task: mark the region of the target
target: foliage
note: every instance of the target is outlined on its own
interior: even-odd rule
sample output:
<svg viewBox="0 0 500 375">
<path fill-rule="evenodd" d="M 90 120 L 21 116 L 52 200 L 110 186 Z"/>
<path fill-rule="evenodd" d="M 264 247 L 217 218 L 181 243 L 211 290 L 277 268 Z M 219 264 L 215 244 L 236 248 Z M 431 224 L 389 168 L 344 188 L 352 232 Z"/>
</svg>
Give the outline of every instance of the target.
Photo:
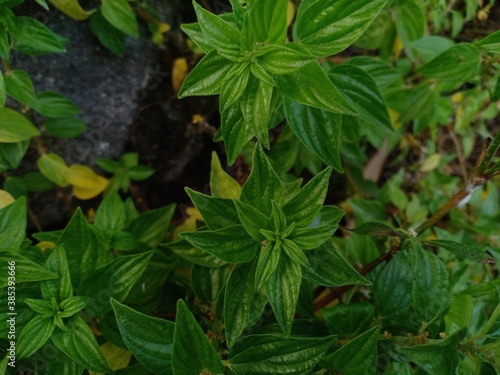
<svg viewBox="0 0 500 375">
<path fill-rule="evenodd" d="M 251 165 L 242 185 L 228 173 L 216 152 L 211 156 L 210 195 L 185 188 L 192 204 L 183 223 L 172 221 L 175 204 L 139 212 L 132 191 L 133 182 L 148 179 L 155 171 L 139 163 L 139 154 L 126 152 L 119 161 L 97 158 L 96 164 L 113 177 L 105 178 L 84 165 L 71 165 L 43 145 L 41 136 L 75 137 L 86 129 L 72 100 L 53 92 L 37 93 L 27 72 L 10 66 L 11 51 L 33 55 L 64 52 L 67 41 L 33 18 L 15 15 L 15 7 L 23 0 L 0 0 L 0 55 L 4 67 L 0 74 L 0 169 L 6 179 L 0 194 L 0 316 L 5 323 L 0 330 L 1 374 L 33 372 L 46 375 L 91 373 L 144 374 L 414 374 L 497 373 L 500 368 L 498 255 L 498 185 L 500 133 L 489 121 L 497 117 L 500 94 L 500 30 L 463 43 L 454 40 L 474 17 L 484 19 L 495 4 L 466 0 L 463 9 L 449 1 L 345 0 L 299 1 L 231 0 L 232 12 L 217 15 L 193 1 L 198 22 L 181 26 L 191 43 L 195 65 L 178 91 L 178 97 L 218 95 L 221 124 L 215 139 L 223 143 L 229 165 Z M 122 56 L 127 35 L 139 37 L 138 15 L 147 20 L 156 45 L 169 29 L 145 1 L 103 0 L 97 9 L 86 10 L 75 0 L 49 2 L 74 20 L 87 20 L 104 47 Z M 64 229 L 26 234 L 29 194 L 56 188 L 67 200 L 70 185 L 72 197 L 85 200 L 104 194 L 94 213 L 77 209 Z M 33 142 L 40 154 L 37 172 L 13 175 Z M 444 133 L 448 134 L 456 150 L 439 147 Z M 477 133 L 485 139 L 481 153 L 473 154 Z"/>
</svg>

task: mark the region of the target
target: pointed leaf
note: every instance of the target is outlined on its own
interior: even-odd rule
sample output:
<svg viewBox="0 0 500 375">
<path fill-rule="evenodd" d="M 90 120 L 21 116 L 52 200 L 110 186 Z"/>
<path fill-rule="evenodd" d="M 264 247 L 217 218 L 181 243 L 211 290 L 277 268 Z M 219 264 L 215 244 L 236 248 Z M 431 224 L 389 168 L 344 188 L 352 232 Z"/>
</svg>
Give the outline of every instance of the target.
<svg viewBox="0 0 500 375">
<path fill-rule="evenodd" d="M 500 54 L 500 30 L 497 31 L 487 36 L 478 42 L 482 49 L 490 53 L 495 54 Z"/>
<path fill-rule="evenodd" d="M 17 340 L 16 354 L 19 359 L 27 358 L 31 356 L 48 341 L 54 331 L 55 327 L 52 317 L 44 318 L 40 315 L 38 315 L 26 325 L 21 332 Z"/>
<path fill-rule="evenodd" d="M 192 190 L 186 187 L 186 191 L 194 204 L 203 217 L 204 220 L 208 227 L 212 230 L 220 229 L 225 227 L 239 224 L 238 216 L 233 201 L 229 199 L 217 198 L 206 195 Z"/>
<path fill-rule="evenodd" d="M 273 45 L 263 50 L 265 53 L 257 59 L 258 63 L 267 71 L 272 74 L 287 74 L 291 73 L 315 60 L 315 57 L 296 48 L 290 48 L 294 45 L 289 44 L 284 46 L 279 46 Z"/>
<path fill-rule="evenodd" d="M 125 33 L 134 37 L 139 37 L 139 31 L 137 19 L 128 1 L 129 0 L 101 0 L 101 5 L 100 9 L 105 19 L 116 28 Z"/>
<path fill-rule="evenodd" d="M 241 224 L 249 235 L 256 241 L 263 241 L 265 237 L 260 230 L 262 229 L 269 230 L 273 230 L 272 223 L 270 218 L 259 211 L 252 206 L 248 204 L 243 203 L 238 200 L 234 200 L 234 204 Z"/>
<path fill-rule="evenodd" d="M 213 197 L 219 198 L 230 199 L 238 199 L 241 194 L 241 187 L 237 181 L 226 172 L 223 169 L 217 153 L 213 152 L 212 153 L 211 171 L 210 178 L 210 189 Z"/>
<path fill-rule="evenodd" d="M 452 241 L 444 240 L 430 240 L 422 242 L 426 245 L 435 246 L 449 251 L 461 258 L 464 258 L 474 262 L 481 263 L 495 263 L 495 260 L 486 252 L 482 249 L 473 246 Z"/>
<path fill-rule="evenodd" d="M 66 117 L 75 116 L 80 113 L 80 109 L 68 98 L 58 93 L 50 92 L 43 92 L 38 95 L 38 99 L 36 105 L 34 108 L 36 111 L 44 116 L 51 117 Z"/>
<path fill-rule="evenodd" d="M 62 187 L 66 187 L 69 183 L 69 175 L 70 171 L 65 161 L 59 156 L 53 153 L 43 154 L 37 162 L 37 165 L 41 173 L 49 180 L 57 185 Z"/>
<path fill-rule="evenodd" d="M 25 117 L 19 113 L 9 108 L 3 107 L 5 108 L 0 109 L 0 142 L 9 143 L 13 143 L 27 140 L 40 134 L 39 130 Z"/>
<path fill-rule="evenodd" d="M 73 296 L 73 286 L 71 282 L 71 278 L 66 251 L 62 245 L 58 245 L 51 253 L 47 259 L 45 265 L 45 269 L 60 276 L 56 279 L 46 280 L 41 283 L 41 289 L 44 300 L 49 301 L 53 298 L 59 303 Z"/>
<path fill-rule="evenodd" d="M 259 255 L 255 271 L 255 280 L 254 289 L 257 293 L 263 287 L 277 268 L 280 260 L 282 250 L 280 245 L 278 245 L 274 242 L 268 242 L 265 247 L 264 246 Z"/>
<path fill-rule="evenodd" d="M 132 221 L 126 229 L 135 236 L 136 240 L 153 247 L 157 246 L 164 238 L 169 228 L 170 222 L 175 209 L 175 204 L 171 204 L 160 208 L 147 211 L 143 213 L 137 218 Z"/>
<path fill-rule="evenodd" d="M 195 247 L 185 240 L 182 240 L 177 242 L 159 245 L 162 247 L 170 249 L 185 259 L 195 264 L 206 267 L 219 267 L 228 263 L 223 261 L 215 256 L 200 249 Z"/>
<path fill-rule="evenodd" d="M 0 271 L 4 275 L 8 275 L 12 277 L 12 268 L 15 267 L 15 282 L 19 283 L 24 282 L 32 282 L 58 278 L 58 275 L 48 270 L 42 266 L 19 254 L 11 251 L 0 251 Z M 0 281 L 0 288 L 3 288 L 9 285 L 12 286 L 11 281 L 9 284 L 9 277 L 5 276 Z"/>
<path fill-rule="evenodd" d="M 355 303 L 345 304 L 327 308 L 323 308 L 321 311 L 325 320 L 325 323 L 332 334 L 345 335 L 355 334 L 355 333 L 365 331 L 371 325 L 374 315 L 374 311 L 373 306 L 369 303 L 364 302 L 362 303 Z"/>
<path fill-rule="evenodd" d="M 83 20 L 87 18 L 93 11 L 88 12 L 81 8 L 77 0 L 49 0 L 52 4 L 62 12 L 68 16 L 75 20 Z"/>
<path fill-rule="evenodd" d="M 292 233 L 288 238 L 294 242 L 297 246 L 303 250 L 311 250 L 317 248 L 327 241 L 333 234 L 337 228 L 337 226 L 322 226 L 314 228 L 301 228 L 295 229 Z"/>
<path fill-rule="evenodd" d="M 247 24 L 248 32 L 254 34 L 255 43 L 261 43 L 266 42 L 274 44 L 283 44 L 286 38 L 287 24 L 287 0 L 268 1 L 264 0 L 258 0 L 253 2 L 245 15 L 245 20 L 243 24 L 243 30 Z"/>
<path fill-rule="evenodd" d="M 27 212 L 26 203 L 26 197 L 21 197 L 5 207 L 0 208 L 0 249 L 7 249 L 16 250 L 19 248 L 26 237 Z"/>
</svg>

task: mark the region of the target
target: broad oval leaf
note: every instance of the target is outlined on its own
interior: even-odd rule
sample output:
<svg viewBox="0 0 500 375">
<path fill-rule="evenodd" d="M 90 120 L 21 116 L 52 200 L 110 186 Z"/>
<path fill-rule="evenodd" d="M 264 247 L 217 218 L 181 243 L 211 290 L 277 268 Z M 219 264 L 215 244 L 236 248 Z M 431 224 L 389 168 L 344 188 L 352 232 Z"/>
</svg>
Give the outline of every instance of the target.
<svg viewBox="0 0 500 375">
<path fill-rule="evenodd" d="M 44 116 L 51 117 L 68 117 L 77 115 L 80 113 L 80 109 L 68 98 L 60 94 L 52 92 L 43 92 L 38 95 L 38 100 L 34 108 L 36 111 Z"/>
<path fill-rule="evenodd" d="M 43 154 L 37 162 L 37 165 L 41 172 L 46 178 L 54 183 L 59 186 L 64 187 L 69 185 L 69 169 L 65 161 L 59 156 L 53 153 L 48 154 Z"/>
<path fill-rule="evenodd" d="M 76 137 L 84 133 L 88 126 L 81 120 L 76 117 L 59 117 L 57 118 L 46 118 L 44 124 L 45 129 L 47 133 L 53 136 L 60 138 L 71 138 Z"/>
<path fill-rule="evenodd" d="M 39 130 L 24 116 L 12 109 L 3 107 L 5 108 L 0 109 L 0 142 L 13 143 L 27 140 L 40 134 Z"/>
<path fill-rule="evenodd" d="M 100 9 L 104 17 L 108 22 L 121 31 L 136 38 L 139 37 L 139 32 L 137 19 L 128 1 L 129 0 L 102 0 Z"/>
<path fill-rule="evenodd" d="M 217 153 L 213 151 L 212 156 L 211 166 L 210 181 L 210 187 L 211 193 L 213 197 L 228 199 L 238 199 L 241 194 L 241 187 L 237 181 L 232 177 L 223 169 Z"/>
<path fill-rule="evenodd" d="M 49 0 L 52 4 L 62 12 L 77 21 L 87 19 L 93 11 L 87 11 L 81 8 L 81 7 L 77 0 Z"/>
</svg>

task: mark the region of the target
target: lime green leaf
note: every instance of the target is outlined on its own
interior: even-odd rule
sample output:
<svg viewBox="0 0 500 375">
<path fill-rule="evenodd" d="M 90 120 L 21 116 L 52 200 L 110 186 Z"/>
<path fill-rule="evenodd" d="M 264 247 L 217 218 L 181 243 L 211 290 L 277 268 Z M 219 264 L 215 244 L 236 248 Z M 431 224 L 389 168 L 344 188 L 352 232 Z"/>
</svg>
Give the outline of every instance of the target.
<svg viewBox="0 0 500 375">
<path fill-rule="evenodd" d="M 288 98 L 299 103 L 332 112 L 353 115 L 357 114 L 356 110 L 350 105 L 328 77 L 321 67 L 318 62 L 313 62 L 289 74 L 279 75 L 275 77 L 279 90 Z"/>
<path fill-rule="evenodd" d="M 53 136 L 61 138 L 71 138 L 76 137 L 80 135 L 87 130 L 87 125 L 81 120 L 75 117 L 59 117 L 55 118 L 46 118 L 44 124 L 45 129 L 47 133 Z"/>
<path fill-rule="evenodd" d="M 381 130 L 393 130 L 391 120 L 388 113 L 384 99 L 373 79 L 369 75 L 359 68 L 345 64 L 334 67 L 328 74 L 329 77 L 355 110 L 358 111 L 362 119 Z"/>
<path fill-rule="evenodd" d="M 6 276 L 1 279 L 0 284 L 0 288 L 3 288 L 9 285 L 12 286 L 7 275 L 12 275 L 12 268 L 15 267 L 15 281 L 18 283 L 39 281 L 58 278 L 58 275 L 46 269 L 40 265 L 17 253 L 10 251 L 0 251 L 0 271 Z"/>
<path fill-rule="evenodd" d="M 327 308 L 321 310 L 327 326 L 332 334 L 345 335 L 355 334 L 355 333 L 365 331 L 371 325 L 374 315 L 374 311 L 373 306 L 369 303 L 364 302 L 362 303 L 355 303 L 345 304 Z"/>
<path fill-rule="evenodd" d="M 446 314 L 450 306 L 450 294 L 447 289 L 449 282 L 448 272 L 442 262 L 437 256 L 430 252 L 423 250 L 419 243 L 413 242 L 414 270 L 414 279 L 412 297 L 415 310 L 417 314 L 424 322 L 429 323 L 441 318 Z"/>
<path fill-rule="evenodd" d="M 244 203 L 238 200 L 234 200 L 234 204 L 241 224 L 249 235 L 256 241 L 263 241 L 265 237 L 260 230 L 262 229 L 269 230 L 273 229 L 272 224 L 270 218 L 262 213 L 252 206 Z"/>
<path fill-rule="evenodd" d="M 101 44 L 109 50 L 118 56 L 123 57 L 125 49 L 126 34 L 122 31 L 114 27 L 104 17 L 101 10 L 97 10 L 90 18 L 90 26 L 92 31 L 98 38 Z"/>
<path fill-rule="evenodd" d="M 63 187 L 67 186 L 69 183 L 69 169 L 65 161 L 59 156 L 53 153 L 48 154 L 43 154 L 38 161 L 37 164 L 40 171 L 47 179 L 53 182 L 57 185 Z"/>
<path fill-rule="evenodd" d="M 216 373 L 220 373 L 224 372 L 224 368 L 216 352 L 203 331 L 186 305 L 184 301 L 180 300 L 177 303 L 177 312 L 174 333 L 174 337 L 172 359 L 172 367 L 174 375 L 197 375 L 204 369 Z"/>
<path fill-rule="evenodd" d="M 500 54 L 500 30 L 497 31 L 487 36 L 478 42 L 482 49 L 489 53 L 496 54 Z"/>
<path fill-rule="evenodd" d="M 80 113 L 79 109 L 71 100 L 60 94 L 52 92 L 44 92 L 38 95 L 38 100 L 34 109 L 39 113 L 45 116 L 50 117 L 67 117 L 74 116 Z"/>
<path fill-rule="evenodd" d="M 285 46 L 278 46 L 272 45 L 267 48 L 262 49 L 265 53 L 257 59 L 260 65 L 270 73 L 275 74 L 289 74 L 315 60 L 315 57 L 302 51 L 300 51 L 296 48 L 291 48 L 292 43 Z"/>
<path fill-rule="evenodd" d="M 396 8 L 396 13 L 395 20 L 397 33 L 400 38 L 403 45 L 410 54 L 412 58 L 411 49 L 407 48 L 410 43 L 423 37 L 425 32 L 426 18 L 420 6 L 411 1 L 402 3 Z"/>
<path fill-rule="evenodd" d="M 284 105 L 285 115 L 288 123 L 295 134 L 301 141 L 312 153 L 339 172 L 343 172 L 340 156 L 340 140 L 342 125 L 342 116 L 337 114 L 314 108 L 310 106 L 301 104 L 292 100 L 285 98 Z"/>
<path fill-rule="evenodd" d="M 331 174 L 331 168 L 326 168 L 309 181 L 302 189 L 284 204 L 282 209 L 289 223 L 295 223 L 297 227 L 308 227 L 321 210 L 328 190 L 329 179 Z"/>
<path fill-rule="evenodd" d="M 290 334 L 298 300 L 302 275 L 301 266 L 292 260 L 287 256 L 281 256 L 277 268 L 268 280 L 265 286 L 265 290 L 277 321 L 282 331 L 286 334 Z"/>
<path fill-rule="evenodd" d="M 387 3 L 387 0 L 364 0 L 354 3 L 349 0 L 327 0 L 323 1 L 311 0 L 306 0 L 301 3 L 300 8 L 304 7 L 304 10 L 299 9 L 294 29 L 294 40 L 302 44 L 318 57 L 324 57 L 332 55 L 342 51 L 357 40 L 365 31 Z"/>
<path fill-rule="evenodd" d="M 227 345 L 231 347 L 235 341 L 243 332 L 248 327 L 256 323 L 261 316 L 267 303 L 267 297 L 262 292 L 255 292 L 254 288 L 255 282 L 255 266 L 256 262 L 251 263 L 236 265 L 232 271 L 226 284 L 224 303 L 224 321 Z"/>
<path fill-rule="evenodd" d="M 9 108 L 0 109 L 0 142 L 13 143 L 27 140 L 40 134 L 39 130 L 25 117 L 19 113 Z"/>
<path fill-rule="evenodd" d="M 495 263 L 495 260 L 486 252 L 482 249 L 470 245 L 458 243 L 453 241 L 443 240 L 430 240 L 422 242 L 426 245 L 435 246 L 447 250 L 453 253 L 459 257 L 467 259 L 474 262 L 481 263 Z"/>
<path fill-rule="evenodd" d="M 5 249 L 16 250 L 19 248 L 26 237 L 27 211 L 26 205 L 27 203 L 25 197 L 21 197 L 14 202 L 0 209 L 0 249 Z"/>
<path fill-rule="evenodd" d="M 252 3 L 249 10 L 245 13 L 242 29 L 242 37 L 247 36 L 244 34 L 250 34 L 253 43 L 249 45 L 251 51 L 255 47 L 257 43 L 262 43 L 266 42 L 274 44 L 282 44 L 285 42 L 287 29 L 287 10 L 288 0 L 269 1 L 263 0 L 257 0 Z"/>
<path fill-rule="evenodd" d="M 99 206 L 95 215 L 94 224 L 95 228 L 102 232 L 109 235 L 120 232 L 124 228 L 126 221 L 125 205 L 117 193 L 113 193 L 106 197 Z"/>
<path fill-rule="evenodd" d="M 172 347 L 174 336 L 174 323 L 164 319 L 160 319 L 145 315 L 134 310 L 126 306 L 111 298 L 111 304 L 115 313 L 118 326 L 123 339 L 128 348 L 142 365 L 155 374 L 162 375 L 169 375 L 173 373 L 171 369 Z"/>
<path fill-rule="evenodd" d="M 78 314 L 68 318 L 66 325 L 67 331 L 55 330 L 51 338 L 55 346 L 74 361 L 85 368 L 96 372 L 109 373 L 113 372 L 107 363 L 99 346 L 91 330 Z"/>
<path fill-rule="evenodd" d="M 60 276 L 56 279 L 46 280 L 41 283 L 41 290 L 44 300 L 49 301 L 54 297 L 58 303 L 67 299 L 73 296 L 73 287 L 71 280 L 70 271 L 68 265 L 68 261 L 66 252 L 63 246 L 59 245 L 51 252 L 45 263 L 45 268 L 50 272 Z"/>
<path fill-rule="evenodd" d="M 371 283 L 360 275 L 339 253 L 331 241 L 327 241 L 317 249 L 307 252 L 306 254 L 310 267 L 303 267 L 303 277 L 318 285 L 331 286 L 354 285 L 368 285 Z"/>
<path fill-rule="evenodd" d="M 48 53 L 56 53 L 67 52 L 64 45 L 68 40 L 54 33 L 40 22 L 31 17 L 23 16 L 18 16 L 7 20 L 7 24 L 10 36 L 13 40 L 13 48 L 24 54 L 37 55 Z M 36 34 L 36 38 L 32 37 Z"/>
<path fill-rule="evenodd" d="M 179 91 L 178 96 L 180 99 L 188 96 L 209 95 L 219 94 L 223 88 L 222 84 L 225 78 L 227 78 L 229 70 L 232 68 L 233 64 L 214 50 L 203 57 L 185 79 Z"/>
<path fill-rule="evenodd" d="M 210 189 L 213 197 L 231 199 L 238 199 L 241 194 L 241 187 L 238 182 L 227 173 L 222 167 L 217 153 L 213 152 L 212 155 L 211 167 L 210 182 Z"/>
<path fill-rule="evenodd" d="M 182 240 L 173 243 L 163 244 L 159 247 L 167 248 L 173 250 L 174 252 L 192 263 L 206 267 L 219 267 L 228 263 L 221 260 L 213 255 L 193 246 L 187 241 Z"/>
<path fill-rule="evenodd" d="M 157 246 L 164 238 L 169 228 L 170 222 L 175 209 L 175 204 L 171 204 L 161 208 L 147 211 L 143 213 L 133 221 L 130 224 L 126 229 L 135 236 L 138 241 L 153 247 Z"/>
<path fill-rule="evenodd" d="M 137 19 L 128 1 L 129 0 L 101 0 L 102 2 L 100 10 L 101 10 L 104 17 L 108 22 L 119 30 L 134 37 L 139 37 L 139 32 Z"/>
<path fill-rule="evenodd" d="M 18 359 L 27 358 L 32 355 L 48 341 L 55 329 L 55 325 L 52 318 L 43 318 L 40 314 L 33 319 L 24 327 L 19 336 L 17 341 L 16 352 Z"/>
<path fill-rule="evenodd" d="M 258 254 L 261 244 L 252 239 L 241 225 L 235 225 L 212 231 L 185 232 L 180 233 L 180 237 L 191 243 L 193 245 L 227 262 L 234 263 L 244 263 L 252 260 Z"/>
<path fill-rule="evenodd" d="M 417 71 L 429 77 L 445 81 L 462 82 L 474 79 L 479 73 L 481 65 L 481 57 L 477 48 L 468 43 L 461 43 L 451 47 L 439 55 L 429 62 L 418 68 Z"/>
<path fill-rule="evenodd" d="M 473 301 L 471 296 L 467 294 L 463 294 L 456 297 L 452 303 L 450 309 L 445 317 L 445 321 L 446 321 L 448 325 L 450 321 L 454 323 L 461 328 L 467 328 L 470 324 L 472 319 L 473 313 Z"/>
<path fill-rule="evenodd" d="M 77 0 L 49 0 L 52 4 L 62 12 L 77 21 L 86 19 L 94 11 L 86 11 L 82 9 Z"/>
<path fill-rule="evenodd" d="M 458 346 L 459 342 L 465 337 L 467 330 L 464 328 L 455 332 L 441 341 L 437 343 L 419 345 L 408 347 L 397 347 L 396 350 L 410 361 L 416 364 L 422 369 L 428 373 L 444 375 L 450 375 L 455 374 L 459 359 Z"/>
<path fill-rule="evenodd" d="M 376 373 L 377 365 L 377 343 L 380 327 L 376 326 L 365 332 L 343 346 L 332 354 L 324 357 L 321 363 L 327 367 L 342 371 L 342 374 L 349 375 L 355 375 L 362 374 L 373 375 Z"/>
<path fill-rule="evenodd" d="M 240 339 L 236 344 L 231 352 L 229 361 L 232 370 L 237 374 L 253 375 L 270 374 L 285 374 L 296 375 L 309 374 L 321 359 L 327 350 L 333 343 L 333 337 L 323 337 L 285 336 L 277 334 L 268 334 L 264 335 L 253 335 Z"/>
</svg>

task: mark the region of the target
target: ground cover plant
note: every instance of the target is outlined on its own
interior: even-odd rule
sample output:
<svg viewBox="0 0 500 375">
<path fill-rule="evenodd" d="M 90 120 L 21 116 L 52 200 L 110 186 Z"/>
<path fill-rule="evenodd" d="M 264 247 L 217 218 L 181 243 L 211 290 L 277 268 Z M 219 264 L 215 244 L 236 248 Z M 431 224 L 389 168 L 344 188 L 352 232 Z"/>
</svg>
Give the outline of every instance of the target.
<svg viewBox="0 0 500 375">
<path fill-rule="evenodd" d="M 99 157 L 93 165 L 69 164 L 44 141 L 52 137 L 75 137 L 87 130 L 73 101 L 55 92 L 37 92 L 28 73 L 15 67 L 14 54 L 63 53 L 67 41 L 35 19 L 15 13 L 22 0 L 0 0 L 0 169 L 3 174 L 0 195 L 0 353 L 0 374 L 369 374 L 496 374 L 500 369 L 500 285 L 496 263 L 500 254 L 499 221 L 500 61 L 500 12 L 495 1 L 395 0 L 232 0 L 225 2 L 192 1 L 196 20 L 172 31 L 147 1 L 103 0 L 90 10 L 75 1 L 35 0 L 43 8 L 54 7 L 73 20 L 87 22 L 101 44 L 116 55 L 124 55 L 126 37 L 139 37 L 139 24 L 147 23 L 152 43 L 162 47 L 170 37 L 186 47 L 181 62 L 190 68 L 189 74 L 178 66 L 172 71 L 172 89 L 181 104 L 193 96 L 217 96 L 219 113 L 209 120 L 216 131 L 206 191 L 185 188 L 190 203 L 177 202 L 143 211 L 135 186 L 155 173 L 135 152 L 124 152 L 118 161 Z M 67 203 L 73 215 L 65 227 L 44 232 L 29 206 L 34 193 L 51 190 Z M 36 172 L 20 170 L 31 149 L 36 153 Z M 193 113 L 193 123 L 204 116 Z M 74 204 L 91 200 L 79 209 Z"/>
</svg>

